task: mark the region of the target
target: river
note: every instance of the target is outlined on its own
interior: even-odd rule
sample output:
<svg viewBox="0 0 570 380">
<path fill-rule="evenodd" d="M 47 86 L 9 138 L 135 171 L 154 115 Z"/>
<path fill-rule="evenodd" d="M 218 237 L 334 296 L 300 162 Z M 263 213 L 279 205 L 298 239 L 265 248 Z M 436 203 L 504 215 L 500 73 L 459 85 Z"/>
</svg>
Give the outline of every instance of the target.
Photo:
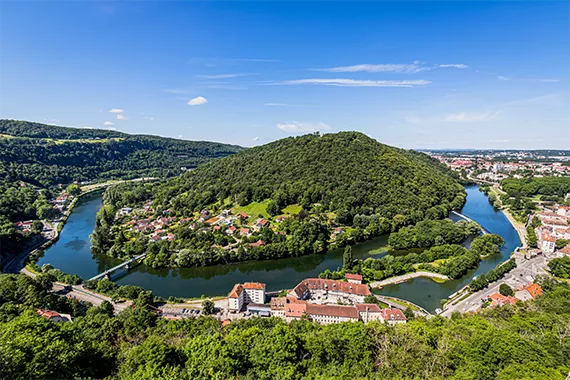
<svg viewBox="0 0 570 380">
<path fill-rule="evenodd" d="M 335 270 L 342 265 L 342 249 L 336 249 L 324 255 L 315 255 L 296 258 L 239 263 L 207 267 L 164 269 L 154 269 L 144 265 L 138 266 L 126 275 L 118 279 L 116 283 L 137 285 L 153 291 L 154 294 L 161 296 L 194 297 L 220 295 L 228 293 L 236 282 L 255 281 L 266 283 L 268 291 L 292 288 L 304 278 L 314 277 L 326 269 Z M 518 235 L 507 219 L 500 211 L 494 210 L 483 193 L 479 192 L 476 186 L 465 187 L 469 196 L 461 212 L 476 221 L 492 233 L 500 234 L 506 241 L 500 255 L 483 260 L 480 266 L 462 279 L 439 284 L 431 280 L 419 278 L 403 284 L 384 287 L 379 293 L 407 299 L 431 311 L 440 306 L 440 299 L 445 298 L 469 282 L 474 275 L 489 270 L 498 263 L 507 259 L 509 255 L 520 243 Z M 37 264 L 49 263 L 65 272 L 76 274 L 87 279 L 121 262 L 109 257 L 91 254 L 89 236 L 95 225 L 95 215 L 102 205 L 101 195 L 96 194 L 82 198 L 71 214 L 57 242 L 45 252 Z M 386 235 L 353 246 L 354 258 L 379 257 L 385 254 L 388 236 Z"/>
</svg>

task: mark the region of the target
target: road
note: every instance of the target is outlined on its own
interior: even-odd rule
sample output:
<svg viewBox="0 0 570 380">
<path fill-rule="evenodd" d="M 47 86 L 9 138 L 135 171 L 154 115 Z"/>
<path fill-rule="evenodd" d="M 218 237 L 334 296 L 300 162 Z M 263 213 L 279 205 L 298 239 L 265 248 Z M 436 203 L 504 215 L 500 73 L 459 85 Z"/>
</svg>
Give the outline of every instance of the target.
<svg viewBox="0 0 570 380">
<path fill-rule="evenodd" d="M 132 301 L 126 301 L 118 303 L 113 302 L 111 298 L 100 294 L 95 293 L 86 289 L 81 285 L 73 285 L 72 290 L 68 291 L 65 290 L 65 284 L 59 283 L 55 283 L 53 286 L 52 291 L 69 298 L 73 298 L 85 302 L 90 303 L 96 306 L 100 306 L 104 301 L 110 302 L 113 306 L 115 313 L 118 313 L 132 305 Z"/>
<path fill-rule="evenodd" d="M 528 260 L 517 257 L 517 267 L 507 274 L 501 279 L 491 284 L 485 288 L 452 305 L 450 305 L 440 314 L 445 317 L 450 317 L 452 313 L 457 312 L 464 313 L 477 311 L 481 306 L 483 299 L 487 299 L 489 295 L 497 293 L 501 284 L 506 283 L 515 291 L 522 286 L 532 283 L 537 275 L 548 274 L 546 267 L 549 260 L 545 255 L 540 255 Z"/>
<path fill-rule="evenodd" d="M 4 265 L 2 271 L 5 273 L 18 273 L 24 266 L 26 260 L 30 253 L 39 248 L 44 244 L 49 241 L 57 238 L 58 234 L 56 227 L 45 221 L 42 221 L 44 228 L 49 228 L 50 230 L 44 236 L 44 240 L 25 250 L 14 257 Z"/>
<path fill-rule="evenodd" d="M 441 274 L 431 272 L 420 271 L 414 272 L 406 274 L 399 276 L 393 277 L 380 281 L 373 282 L 368 285 L 372 288 L 379 288 L 390 284 L 394 284 L 408 281 L 415 278 L 422 277 L 435 278 L 440 279 L 445 281 L 450 279 L 446 276 Z"/>
</svg>

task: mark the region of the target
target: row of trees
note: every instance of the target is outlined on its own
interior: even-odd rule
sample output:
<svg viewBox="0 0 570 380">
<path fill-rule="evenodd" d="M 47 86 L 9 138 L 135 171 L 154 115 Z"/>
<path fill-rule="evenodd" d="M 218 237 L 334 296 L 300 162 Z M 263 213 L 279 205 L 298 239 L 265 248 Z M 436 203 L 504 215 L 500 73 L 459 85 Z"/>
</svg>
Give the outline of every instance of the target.
<svg viewBox="0 0 570 380">
<path fill-rule="evenodd" d="M 478 276 L 468 285 L 471 291 L 475 292 L 484 288 L 490 283 L 497 281 L 501 278 L 507 273 L 516 267 L 516 261 L 513 259 L 511 259 L 506 262 L 492 269 L 486 273 Z"/>
<path fill-rule="evenodd" d="M 476 235 L 481 233 L 481 228 L 477 223 L 462 220 L 456 223 L 448 219 L 442 220 L 427 220 L 418 222 L 416 225 L 403 228 L 389 235 L 389 244 L 393 250 L 404 250 L 414 248 L 424 248 L 441 245 L 450 244 L 456 244 L 460 243 L 468 237 Z"/>
<path fill-rule="evenodd" d="M 114 317 L 109 304 L 89 308 L 74 301 L 47 293 L 48 285 L 44 278 L 31 279 L 21 275 L 0 275 L 0 379 L 84 378 L 99 379 L 194 379 L 201 378 L 224 379 L 332 379 L 355 378 L 378 379 L 442 379 L 447 378 L 476 380 L 564 379 L 570 369 L 570 340 L 567 333 L 570 322 L 570 290 L 567 284 L 540 282 L 546 294 L 524 304 L 485 310 L 477 314 L 455 315 L 450 319 L 440 317 L 411 319 L 408 324 L 388 327 L 380 323 L 348 323 L 321 325 L 305 320 L 287 323 L 277 318 L 255 318 L 237 321 L 224 328 L 211 316 L 172 321 L 160 318 L 146 308 L 143 299 Z M 54 323 L 36 315 L 36 307 L 72 313 L 74 323 Z"/>
</svg>

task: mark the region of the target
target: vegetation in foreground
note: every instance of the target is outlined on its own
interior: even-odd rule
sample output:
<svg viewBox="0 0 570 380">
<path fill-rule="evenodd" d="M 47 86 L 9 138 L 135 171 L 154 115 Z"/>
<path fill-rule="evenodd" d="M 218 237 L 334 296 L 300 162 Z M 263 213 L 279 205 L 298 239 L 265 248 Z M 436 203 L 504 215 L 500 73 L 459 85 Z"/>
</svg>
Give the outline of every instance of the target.
<svg viewBox="0 0 570 380">
<path fill-rule="evenodd" d="M 277 318 L 255 318 L 233 323 L 223 328 L 219 322 L 210 316 L 171 321 L 158 317 L 145 307 L 148 297 L 142 296 L 134 302 L 134 307 L 114 316 L 108 304 L 97 307 L 89 307 L 45 291 L 51 284 L 46 275 L 33 279 L 20 275 L 0 275 L 0 378 L 12 379 L 79 378 L 160 379 L 230 378 L 251 379 L 448 379 L 475 380 L 564 379 L 570 370 L 570 285 L 542 278 L 538 280 L 546 293 L 526 303 L 485 310 L 475 315 L 454 315 L 450 320 L 439 317 L 411 320 L 408 324 L 390 327 L 377 323 L 345 323 L 323 326 L 304 319 L 288 324 Z M 36 307 L 71 313 L 74 318 L 72 323 L 54 323 L 36 315 Z"/>
</svg>

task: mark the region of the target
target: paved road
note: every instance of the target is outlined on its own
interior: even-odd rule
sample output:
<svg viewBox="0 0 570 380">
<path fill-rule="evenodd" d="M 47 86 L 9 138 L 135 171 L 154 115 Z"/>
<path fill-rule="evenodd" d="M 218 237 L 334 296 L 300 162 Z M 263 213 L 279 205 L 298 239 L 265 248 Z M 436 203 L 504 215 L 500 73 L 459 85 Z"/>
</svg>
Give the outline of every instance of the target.
<svg viewBox="0 0 570 380">
<path fill-rule="evenodd" d="M 104 301 L 110 302 L 113 306 L 115 313 L 118 313 L 132 305 L 132 301 L 127 301 L 119 303 L 113 302 L 111 298 L 103 295 L 92 292 L 86 289 L 81 285 L 76 285 L 72 286 L 72 290 L 68 291 L 65 290 L 65 284 L 59 283 L 55 283 L 52 289 L 52 291 L 56 292 L 69 298 L 73 298 L 82 301 L 90 303 L 96 306 L 100 306 Z"/>
<path fill-rule="evenodd" d="M 39 248 L 44 244 L 50 240 L 57 238 L 58 234 L 56 226 L 54 226 L 45 221 L 42 221 L 45 227 L 52 229 L 46 233 L 43 240 L 40 242 L 20 253 L 14 257 L 4 265 L 2 271 L 5 273 L 19 273 L 24 266 L 26 260 L 30 253 Z"/>
<path fill-rule="evenodd" d="M 473 312 L 479 309 L 482 303 L 482 299 L 487 299 L 490 294 L 498 293 L 499 286 L 503 283 L 507 284 L 515 291 L 522 286 L 532 283 L 537 275 L 543 274 L 547 274 L 546 266 L 549 260 L 543 254 L 529 260 L 523 259 L 517 259 L 517 267 L 507 274 L 501 279 L 491 284 L 486 288 L 472 294 L 463 300 L 453 305 L 449 305 L 445 311 L 440 314 L 445 317 L 450 317 L 452 313 L 457 311 L 461 313 L 469 312 Z"/>
<path fill-rule="evenodd" d="M 448 280 L 449 278 L 447 276 L 437 273 L 422 271 L 413 272 L 403 275 L 389 278 L 384 280 L 373 282 L 369 284 L 370 287 L 375 288 L 382 287 L 391 284 L 408 281 L 414 278 L 421 277 L 435 278 L 443 280 Z"/>
</svg>

